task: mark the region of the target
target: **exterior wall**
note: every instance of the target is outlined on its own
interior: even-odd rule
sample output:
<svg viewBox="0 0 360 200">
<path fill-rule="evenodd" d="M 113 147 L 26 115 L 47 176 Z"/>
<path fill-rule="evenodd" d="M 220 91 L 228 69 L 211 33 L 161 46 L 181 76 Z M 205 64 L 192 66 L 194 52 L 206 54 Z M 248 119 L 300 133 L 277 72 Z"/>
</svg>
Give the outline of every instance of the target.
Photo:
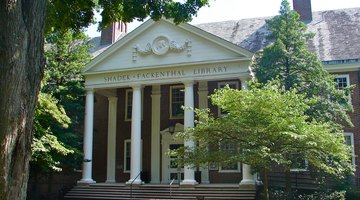
<svg viewBox="0 0 360 200">
<path fill-rule="evenodd" d="M 359 75 L 359 71 L 351 71 L 353 72 L 348 72 L 336 73 L 339 74 L 348 74 L 350 78 L 350 84 L 352 85 L 356 85 L 356 86 L 351 96 L 351 102 L 353 106 L 353 111 L 350 115 L 354 127 L 350 128 L 351 127 L 345 127 L 345 132 L 349 132 L 353 133 L 354 137 L 354 147 L 355 155 L 359 155 L 360 155 L 360 88 Z M 359 157 L 355 156 L 355 163 L 356 167 L 355 178 L 355 183 L 360 186 L 360 164 Z"/>
</svg>

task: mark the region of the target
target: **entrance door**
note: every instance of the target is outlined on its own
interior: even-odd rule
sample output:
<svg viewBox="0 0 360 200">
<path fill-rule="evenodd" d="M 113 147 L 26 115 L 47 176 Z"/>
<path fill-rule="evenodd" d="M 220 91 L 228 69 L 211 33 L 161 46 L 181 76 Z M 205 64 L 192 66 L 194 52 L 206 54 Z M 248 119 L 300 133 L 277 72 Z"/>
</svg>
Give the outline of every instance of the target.
<svg viewBox="0 0 360 200">
<path fill-rule="evenodd" d="M 176 182 L 180 182 L 184 177 L 184 166 L 179 166 L 176 162 L 176 157 L 172 156 L 170 156 L 168 165 L 169 171 L 168 171 L 170 179 L 171 182 L 174 178 Z M 170 144 L 169 147 L 170 150 L 174 150 L 178 149 L 178 148 L 183 146 L 183 144 Z"/>
</svg>

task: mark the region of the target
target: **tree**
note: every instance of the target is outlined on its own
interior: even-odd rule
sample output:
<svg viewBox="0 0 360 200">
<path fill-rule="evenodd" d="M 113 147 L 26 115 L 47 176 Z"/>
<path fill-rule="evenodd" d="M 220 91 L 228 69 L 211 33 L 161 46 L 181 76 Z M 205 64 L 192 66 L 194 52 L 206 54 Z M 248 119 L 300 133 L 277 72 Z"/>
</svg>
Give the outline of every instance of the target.
<svg viewBox="0 0 360 200">
<path fill-rule="evenodd" d="M 330 121 L 334 123 L 334 126 L 341 128 L 339 122 L 352 126 L 350 119 L 346 111 L 352 111 L 352 107 L 349 102 L 350 88 L 343 90 L 337 90 L 335 86 L 334 77 L 329 74 L 323 67 L 321 62 L 316 54 L 309 51 L 307 46 L 308 42 L 315 34 L 306 32 L 307 26 L 300 20 L 297 12 L 290 9 L 289 4 L 287 0 L 283 0 L 281 4 L 280 15 L 274 17 L 266 22 L 267 27 L 271 32 L 268 39 L 274 42 L 257 54 L 253 67 L 259 82 L 263 83 L 278 78 L 281 84 L 286 89 L 297 88 L 298 92 L 305 95 L 308 98 L 315 98 L 306 113 L 313 118 L 319 121 Z"/>
<path fill-rule="evenodd" d="M 31 152 L 32 130 L 34 111 L 44 71 L 45 60 L 44 55 L 44 34 L 69 29 L 78 31 L 87 26 L 93 21 L 93 9 L 102 7 L 103 27 L 113 21 L 121 20 L 128 22 L 134 19 L 144 19 L 147 15 L 157 20 L 161 17 L 172 18 L 178 23 L 189 20 L 202 6 L 207 5 L 208 0 L 188 0 L 183 3 L 172 1 L 141 1 L 103 0 L 98 1 L 80 0 L 76 1 L 66 0 L 17 0 L 12 1 L 6 0 L 0 2 L 0 22 L 3 30 L 0 34 L 0 139 L 0 199 L 25 199 L 29 168 L 29 163 Z"/>
<path fill-rule="evenodd" d="M 332 123 L 335 129 L 342 130 L 344 125 L 353 126 L 347 112 L 352 111 L 352 106 L 350 100 L 351 87 L 341 90 L 336 89 L 334 79 L 323 67 L 321 62 L 317 55 L 308 50 L 308 41 L 315 35 L 306 31 L 307 27 L 300 19 L 296 11 L 291 10 L 287 0 L 283 0 L 279 11 L 280 15 L 274 17 L 266 22 L 267 27 L 271 32 L 268 39 L 274 42 L 257 54 L 252 67 L 256 73 L 256 78 L 262 83 L 278 78 L 286 89 L 297 88 L 298 92 L 305 95 L 306 97 L 315 99 L 317 101 L 312 101 L 306 112 L 310 117 L 318 121 L 324 121 Z M 285 171 L 286 187 L 289 192 L 290 189 L 289 171 Z"/>
<path fill-rule="evenodd" d="M 293 159 L 294 155 L 306 160 L 315 168 L 330 174 L 342 177 L 352 172 L 354 169 L 351 163 L 351 150 L 344 142 L 343 132 L 339 131 L 335 132 L 331 123 L 313 120 L 305 113 L 308 108 L 309 101 L 317 101 L 313 99 L 307 99 L 295 89 L 286 90 L 277 82 L 270 82 L 264 86 L 252 81 L 249 90 L 235 90 L 228 87 L 217 91 L 209 97 L 211 102 L 228 113 L 215 119 L 207 110 L 195 110 L 199 120 L 195 128 L 188 130 L 194 134 L 183 133 L 179 136 L 186 137 L 191 137 L 198 142 L 198 146 L 193 148 L 184 147 L 178 151 L 173 152 L 179 159 L 180 164 L 192 164 L 196 166 L 213 162 L 223 165 L 241 162 L 251 165 L 257 171 L 263 172 L 264 180 L 265 195 L 268 200 L 268 174 L 275 163 L 289 170 L 295 163 Z M 231 144 L 235 146 L 235 151 L 229 151 L 221 147 L 225 144 Z"/>
</svg>

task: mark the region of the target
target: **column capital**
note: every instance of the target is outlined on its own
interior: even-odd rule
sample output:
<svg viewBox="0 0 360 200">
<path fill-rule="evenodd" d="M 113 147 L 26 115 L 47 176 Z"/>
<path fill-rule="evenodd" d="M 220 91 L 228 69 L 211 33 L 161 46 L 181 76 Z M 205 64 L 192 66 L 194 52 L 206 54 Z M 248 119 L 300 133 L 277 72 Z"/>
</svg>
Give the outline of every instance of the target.
<svg viewBox="0 0 360 200">
<path fill-rule="evenodd" d="M 85 88 L 87 94 L 93 94 L 94 92 L 94 88 Z"/>
<path fill-rule="evenodd" d="M 195 83 L 195 81 L 193 80 L 187 80 L 182 82 L 185 86 L 194 85 Z"/>
<path fill-rule="evenodd" d="M 118 97 L 114 96 L 110 97 L 108 97 L 108 100 L 109 102 L 114 101 L 116 102 L 118 99 Z"/>
<path fill-rule="evenodd" d="M 131 88 L 134 90 L 138 90 L 142 88 L 144 86 L 140 84 L 135 84 L 137 85 L 131 85 Z"/>
</svg>

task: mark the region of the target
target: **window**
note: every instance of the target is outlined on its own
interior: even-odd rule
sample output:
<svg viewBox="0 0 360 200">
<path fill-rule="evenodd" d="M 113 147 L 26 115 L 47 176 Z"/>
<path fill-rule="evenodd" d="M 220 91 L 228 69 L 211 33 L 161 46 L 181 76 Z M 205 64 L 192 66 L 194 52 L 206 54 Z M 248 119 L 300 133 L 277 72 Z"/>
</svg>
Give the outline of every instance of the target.
<svg viewBox="0 0 360 200">
<path fill-rule="evenodd" d="M 347 74 L 343 74 L 345 75 L 337 75 L 334 79 L 334 80 L 336 83 L 336 89 L 343 90 L 347 88 L 349 85 L 350 87 L 350 82 L 349 75 Z M 344 99 L 339 101 L 340 104 L 345 106 L 346 102 L 346 100 Z M 351 95 L 347 93 L 346 93 L 349 97 Z M 349 103 L 351 104 L 350 100 Z"/>
<path fill-rule="evenodd" d="M 184 87 L 182 86 L 171 86 L 170 89 L 171 94 L 170 95 L 170 118 L 183 118 L 184 114 L 184 109 L 183 111 L 182 107 L 184 104 Z"/>
<path fill-rule="evenodd" d="M 225 163 L 227 164 L 222 163 L 219 170 L 221 172 L 239 172 L 240 170 L 240 163 L 238 162 L 235 162 L 231 163 Z M 237 144 L 233 142 L 225 142 L 220 145 L 221 150 L 227 152 L 229 154 L 236 154 L 237 152 Z"/>
<path fill-rule="evenodd" d="M 126 92 L 126 99 L 125 116 L 126 114 L 125 119 L 126 120 L 131 120 L 132 118 L 132 91 L 131 89 L 127 89 Z"/>
<path fill-rule="evenodd" d="M 293 172 L 307 171 L 308 169 L 308 161 L 305 159 L 303 159 L 301 153 L 294 153 L 290 159 L 292 161 L 292 165 L 290 171 Z"/>
<path fill-rule="evenodd" d="M 349 86 L 350 86 L 349 77 L 349 75 L 345 74 L 347 75 L 340 75 L 336 76 L 334 80 L 336 83 L 336 88 L 339 89 L 344 89 Z"/>
<path fill-rule="evenodd" d="M 131 141 L 129 140 L 125 140 L 124 147 L 124 172 L 130 172 L 131 166 L 130 167 L 131 163 Z"/>
<path fill-rule="evenodd" d="M 131 141 L 132 140 L 128 139 L 124 141 L 124 172 L 126 173 L 130 173 L 131 167 Z M 141 142 L 141 148 L 140 152 L 142 152 L 142 141 Z M 140 160 L 142 164 L 142 153 L 141 154 L 141 158 Z M 142 165 L 143 164 L 139 165 L 142 166 Z"/>
<path fill-rule="evenodd" d="M 125 92 L 125 121 L 131 121 L 132 117 L 132 106 L 133 94 L 132 89 L 127 89 Z M 143 91 L 141 96 L 142 100 L 142 110 L 143 108 Z M 141 110 L 141 114 L 142 116 L 142 112 Z"/>
<path fill-rule="evenodd" d="M 227 84 L 230 88 L 234 89 L 238 89 L 239 88 L 238 86 L 238 82 L 234 81 L 232 82 L 219 82 L 218 85 L 218 89 L 224 88 Z M 220 108 L 219 107 L 218 112 L 219 117 L 220 115 L 224 115 L 228 113 L 227 112 L 223 110 Z"/>
<path fill-rule="evenodd" d="M 353 133 L 351 133 L 345 132 L 344 134 L 345 144 L 351 146 L 352 156 L 352 164 L 355 165 L 354 146 L 354 138 Z"/>
</svg>

